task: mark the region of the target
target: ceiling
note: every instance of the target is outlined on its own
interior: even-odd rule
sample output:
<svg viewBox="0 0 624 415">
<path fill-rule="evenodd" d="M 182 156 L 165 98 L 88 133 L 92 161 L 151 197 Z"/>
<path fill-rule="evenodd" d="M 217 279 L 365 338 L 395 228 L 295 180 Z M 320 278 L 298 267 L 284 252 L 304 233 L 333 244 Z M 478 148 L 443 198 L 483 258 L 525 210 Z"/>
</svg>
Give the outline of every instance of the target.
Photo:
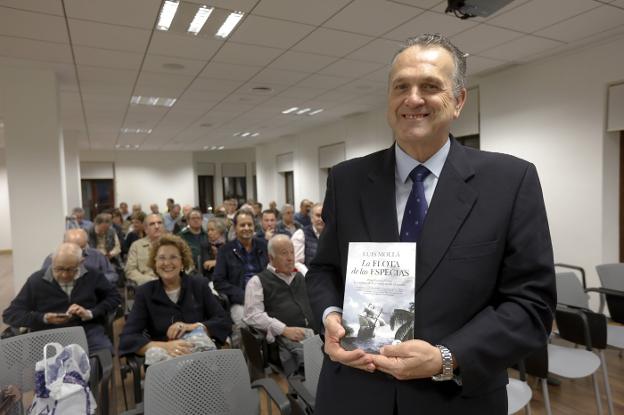
<svg viewBox="0 0 624 415">
<path fill-rule="evenodd" d="M 462 20 L 444 13 L 446 0 L 188 0 L 184 2 L 244 12 L 246 16 L 226 40 L 209 36 L 155 30 L 162 0 L 0 0 L 0 65 L 54 69 L 59 79 L 63 134 L 77 138 L 82 149 L 198 150 L 248 147 L 267 140 L 291 134 L 353 114 L 381 107 L 385 100 L 385 86 L 390 60 L 401 40 L 418 33 L 437 32 L 445 34 L 469 55 L 468 75 L 489 72 L 620 36 L 624 33 L 624 0 L 515 0 L 491 17 Z M 135 105 L 130 102 L 133 95 L 177 98 L 173 107 Z M 285 115 L 280 112 L 291 107 L 325 109 L 317 115 Z M 151 130 L 150 134 L 123 132 L 123 128 Z M 242 132 L 259 133 L 255 136 L 240 137 Z M 254 87 L 268 87 L 270 91 L 254 91 Z"/>
</svg>

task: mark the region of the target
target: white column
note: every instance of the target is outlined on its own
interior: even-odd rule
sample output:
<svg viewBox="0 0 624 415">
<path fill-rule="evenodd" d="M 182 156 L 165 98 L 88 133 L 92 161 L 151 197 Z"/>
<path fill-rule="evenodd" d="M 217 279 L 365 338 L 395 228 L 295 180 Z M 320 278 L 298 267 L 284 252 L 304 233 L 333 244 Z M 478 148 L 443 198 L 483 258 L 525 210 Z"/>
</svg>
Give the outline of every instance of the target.
<svg viewBox="0 0 624 415">
<path fill-rule="evenodd" d="M 62 140 L 64 151 L 64 160 L 67 195 L 67 207 L 70 212 L 74 207 L 78 207 L 82 206 L 81 184 L 79 150 L 78 138 L 77 135 L 64 133 Z"/>
<path fill-rule="evenodd" d="M 43 260 L 61 241 L 64 228 L 64 218 L 67 212 L 67 204 L 61 128 L 59 112 L 59 98 L 56 78 L 54 72 L 19 68 L 0 68 L 0 112 L 5 123 L 6 158 L 13 252 L 14 288 L 17 292 L 31 273 L 39 268 Z"/>
</svg>

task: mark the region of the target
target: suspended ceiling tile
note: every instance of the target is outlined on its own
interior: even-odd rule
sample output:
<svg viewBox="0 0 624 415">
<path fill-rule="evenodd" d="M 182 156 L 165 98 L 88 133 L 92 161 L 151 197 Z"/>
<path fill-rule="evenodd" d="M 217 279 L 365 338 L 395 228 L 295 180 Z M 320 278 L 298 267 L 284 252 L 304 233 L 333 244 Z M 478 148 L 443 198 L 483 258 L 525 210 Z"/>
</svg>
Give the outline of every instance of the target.
<svg viewBox="0 0 624 415">
<path fill-rule="evenodd" d="M 263 16 L 277 18 L 286 20 L 314 25 L 319 25 L 329 18 L 350 2 L 347 0 L 317 0 L 313 1 L 305 0 L 263 0 L 253 9 L 253 14 Z"/>
<path fill-rule="evenodd" d="M 593 9 L 585 13 L 536 32 L 535 34 L 564 42 L 571 42 L 579 40 L 619 26 L 624 25 L 624 9 L 617 8 L 607 5 Z"/>
<path fill-rule="evenodd" d="M 148 43 L 151 31 L 143 29 L 138 29 L 108 24 L 69 19 L 68 21 L 73 45 L 79 45 L 105 49 L 125 51 L 139 53 L 144 53 Z"/>
<path fill-rule="evenodd" d="M 208 4 L 208 5 L 230 10 L 235 11 L 250 12 L 259 0 L 193 0 L 184 0 L 193 3 L 203 5 Z"/>
<path fill-rule="evenodd" d="M 314 26 L 257 16 L 249 15 L 231 36 L 231 41 L 286 49 L 296 43 L 314 29 Z"/>
<path fill-rule="evenodd" d="M 292 50 L 332 56 L 341 57 L 361 47 L 374 39 L 372 37 L 351 33 L 325 28 L 319 28 L 308 36 L 292 48 Z"/>
<path fill-rule="evenodd" d="M 74 52 L 77 65 L 84 65 L 95 66 L 104 68 L 137 70 L 141 63 L 143 57 L 141 54 L 92 48 L 83 46 L 74 46 Z"/>
<path fill-rule="evenodd" d="M 149 53 L 157 55 L 170 56 L 206 61 L 210 59 L 213 55 L 223 43 L 223 41 L 201 36 L 197 36 L 160 31 L 155 30 L 149 47 Z"/>
<path fill-rule="evenodd" d="M 317 71 L 335 61 L 336 61 L 336 58 L 322 55 L 292 51 L 288 51 L 271 63 L 269 67 L 279 69 L 312 73 Z"/>
<path fill-rule="evenodd" d="M 346 59 L 342 59 L 319 71 L 319 74 L 349 77 L 359 77 L 372 72 L 384 66 L 384 65 L 380 63 L 366 62 Z"/>
<path fill-rule="evenodd" d="M 395 53 L 399 50 L 400 42 L 383 39 L 377 39 L 346 56 L 349 59 L 361 60 L 365 61 L 376 62 L 383 64 L 389 64 L 391 61 Z"/>
<path fill-rule="evenodd" d="M 325 75 L 318 74 L 314 74 L 299 83 L 299 86 L 306 87 L 317 88 L 321 88 L 325 90 L 332 89 L 341 85 L 347 84 L 350 80 L 349 78 L 329 76 Z"/>
<path fill-rule="evenodd" d="M 510 61 L 523 61 L 524 57 L 533 55 L 549 49 L 552 49 L 563 44 L 564 43 L 534 36 L 524 36 L 520 38 L 480 53 L 480 56 L 496 59 Z"/>
<path fill-rule="evenodd" d="M 491 70 L 495 68 L 500 67 L 507 65 L 506 61 L 503 61 L 477 56 L 472 55 L 467 58 L 467 75 L 474 75 L 487 70 Z"/>
<path fill-rule="evenodd" d="M 137 70 L 130 70 L 98 67 L 85 65 L 79 65 L 77 68 L 80 81 L 85 84 L 88 83 L 99 83 L 112 86 L 118 86 L 126 88 L 130 88 L 133 86 L 137 76 Z"/>
<path fill-rule="evenodd" d="M 548 1 L 534 1 L 524 4 L 498 16 L 489 20 L 489 24 L 500 26 L 528 33 L 541 29 L 561 21 L 599 6 L 599 3 L 591 0 L 550 0 Z"/>
<path fill-rule="evenodd" d="M 59 16 L 64 16 L 61 0 L 0 0 L 0 6 L 4 6 L 12 8 L 48 14 L 53 14 Z"/>
<path fill-rule="evenodd" d="M 0 35 L 28 38 L 29 39 L 42 40 L 50 42 L 69 43 L 65 21 L 61 16 L 57 16 L 32 12 L 13 9 L 12 8 L 0 7 Z"/>
<path fill-rule="evenodd" d="M 66 10 L 68 18 L 73 18 L 126 26 L 151 30 L 154 26 L 158 16 L 160 9 L 161 0 L 117 0 L 95 1 L 73 0 L 64 0 Z"/>
<path fill-rule="evenodd" d="M 474 20 L 462 20 L 450 14 L 443 14 L 427 11 L 388 33 L 384 34 L 384 38 L 396 40 L 401 42 L 411 37 L 426 33 L 439 33 L 449 38 L 454 35 L 477 25 L 479 23 Z"/>
<path fill-rule="evenodd" d="M 68 44 L 50 42 L 4 36 L 0 36 L 0 55 L 8 57 L 23 59 L 36 59 L 42 61 L 54 62 L 59 63 L 73 64 L 73 59 L 71 54 L 71 50 Z"/>
<path fill-rule="evenodd" d="M 194 60 L 177 57 L 148 54 L 143 62 L 142 71 L 164 73 L 172 75 L 176 75 L 197 76 L 206 64 L 206 61 Z"/>
<path fill-rule="evenodd" d="M 259 72 L 262 68 L 261 66 L 238 65 L 214 62 L 210 62 L 200 74 L 199 77 L 239 81 L 245 81 L 251 78 L 255 74 Z"/>
<path fill-rule="evenodd" d="M 423 13 L 423 9 L 387 1 L 361 0 L 355 0 L 323 25 L 326 27 L 373 36 L 379 36 L 393 29 L 419 14 Z"/>
<path fill-rule="evenodd" d="M 475 54 L 514 39 L 521 37 L 522 33 L 499 28 L 485 24 L 481 24 L 479 25 L 451 38 L 451 40 L 458 48 L 464 52 Z"/>
<path fill-rule="evenodd" d="M 301 72 L 287 71 L 279 69 L 272 69 L 265 69 L 251 79 L 251 82 L 256 84 L 260 86 L 267 83 L 271 83 L 281 85 L 287 85 L 289 86 L 295 84 L 304 78 L 310 75 L 309 73 Z"/>
<path fill-rule="evenodd" d="M 279 95 L 280 97 L 291 98 L 298 98 L 304 100 L 313 98 L 325 92 L 316 88 L 310 88 L 295 86 L 282 91 Z"/>
<path fill-rule="evenodd" d="M 227 42 L 219 52 L 215 56 L 212 61 L 215 62 L 245 65 L 264 66 L 280 55 L 283 51 L 282 49 L 240 44 L 231 42 Z"/>
</svg>

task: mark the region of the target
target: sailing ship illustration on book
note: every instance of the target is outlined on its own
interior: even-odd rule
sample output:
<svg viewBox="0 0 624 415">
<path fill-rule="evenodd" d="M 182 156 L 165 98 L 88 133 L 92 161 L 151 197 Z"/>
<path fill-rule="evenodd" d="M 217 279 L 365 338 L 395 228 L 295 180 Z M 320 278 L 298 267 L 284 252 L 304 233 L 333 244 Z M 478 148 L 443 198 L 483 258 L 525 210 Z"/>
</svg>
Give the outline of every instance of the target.
<svg viewBox="0 0 624 415">
<path fill-rule="evenodd" d="M 373 303 L 369 303 L 358 316 L 359 320 L 359 327 L 357 335 L 357 338 L 361 340 L 364 339 L 369 339 L 374 337 L 374 331 L 376 327 L 381 326 L 387 325 L 381 316 L 383 310 L 384 309 L 380 308 L 378 313 Z"/>
</svg>

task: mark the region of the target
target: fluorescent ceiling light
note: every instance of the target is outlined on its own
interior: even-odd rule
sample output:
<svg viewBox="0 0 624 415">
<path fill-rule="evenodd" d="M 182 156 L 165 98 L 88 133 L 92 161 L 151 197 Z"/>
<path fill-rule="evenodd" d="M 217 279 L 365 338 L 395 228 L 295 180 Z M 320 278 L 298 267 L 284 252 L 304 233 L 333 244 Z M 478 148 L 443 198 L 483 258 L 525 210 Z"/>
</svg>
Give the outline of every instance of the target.
<svg viewBox="0 0 624 415">
<path fill-rule="evenodd" d="M 231 12 L 217 32 L 216 36 L 224 39 L 228 37 L 229 35 L 239 22 L 245 14 L 242 12 Z"/>
<path fill-rule="evenodd" d="M 308 114 L 309 115 L 315 115 L 325 110 L 321 108 L 322 109 L 318 109 L 313 111 Z"/>
<path fill-rule="evenodd" d="M 302 109 L 296 112 L 297 115 L 300 115 L 305 113 L 311 110 L 311 108 L 306 108 Z"/>
<path fill-rule="evenodd" d="M 251 136 L 251 137 L 255 137 L 259 136 L 259 133 L 255 132 L 257 133 L 253 133 Z"/>
<path fill-rule="evenodd" d="M 138 149 L 140 147 L 139 144 L 135 144 L 134 147 L 136 149 Z"/>
<path fill-rule="evenodd" d="M 224 148 L 224 146 L 220 146 L 216 149 L 221 150 L 225 149 Z"/>
<path fill-rule="evenodd" d="M 213 11 L 214 7 L 208 8 L 206 6 L 202 6 L 198 8 L 198 9 L 192 21 L 189 26 L 187 31 L 196 35 L 200 32 L 204 25 L 207 20 Z"/>
<path fill-rule="evenodd" d="M 238 136 L 242 133 L 239 132 L 237 132 L 232 135 L 234 136 Z"/>
<path fill-rule="evenodd" d="M 133 134 L 131 133 L 138 134 L 150 134 L 152 131 L 152 129 L 136 128 L 122 128 L 121 131 L 122 133 L 127 134 Z"/>
<path fill-rule="evenodd" d="M 157 29 L 160 30 L 165 31 L 169 30 L 169 28 L 175 16 L 179 3 L 178 1 L 166 0 L 164 3 L 159 16 L 159 20 L 157 25 Z"/>
<path fill-rule="evenodd" d="M 241 133 L 241 137 L 246 137 L 252 134 L 250 132 L 246 132 L 242 134 Z"/>
<path fill-rule="evenodd" d="M 134 96 L 132 96 L 131 101 L 132 104 L 143 105 L 157 106 L 172 107 L 177 100 L 176 98 L 158 97 Z"/>
<path fill-rule="evenodd" d="M 298 107 L 292 107 L 286 110 L 282 111 L 282 114 L 288 114 L 299 109 Z"/>
</svg>

